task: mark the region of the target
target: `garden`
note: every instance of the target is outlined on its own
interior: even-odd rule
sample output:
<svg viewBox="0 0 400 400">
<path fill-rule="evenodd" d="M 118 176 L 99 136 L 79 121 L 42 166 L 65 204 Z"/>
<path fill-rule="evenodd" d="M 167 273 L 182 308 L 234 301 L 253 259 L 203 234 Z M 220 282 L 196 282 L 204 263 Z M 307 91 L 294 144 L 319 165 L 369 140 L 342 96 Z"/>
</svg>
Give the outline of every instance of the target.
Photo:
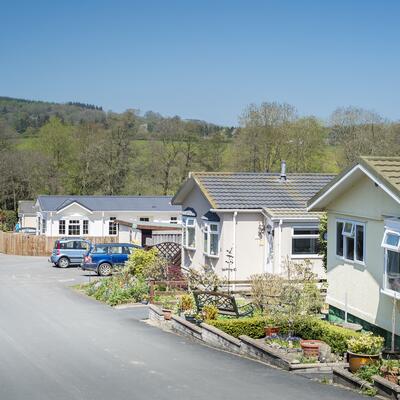
<svg viewBox="0 0 400 400">
<path fill-rule="evenodd" d="M 174 330 L 215 346 L 252 357 L 286 369 L 301 372 L 319 372 L 339 375 L 348 382 L 354 378 L 354 386 L 374 395 L 378 389 L 372 386 L 366 391 L 363 383 L 385 386 L 386 382 L 399 388 L 400 360 L 383 360 L 381 355 L 384 345 L 384 339 L 371 333 L 352 330 L 327 321 L 323 294 L 308 263 L 285 262 L 285 273 L 281 276 L 266 274 L 251 276 L 248 290 L 238 290 L 233 284 L 222 279 L 211 269 L 206 267 L 171 276 L 168 264 L 158 253 L 156 249 L 134 251 L 125 266 L 111 277 L 95 281 L 80 287 L 86 294 L 112 306 L 134 302 L 151 303 L 149 314 L 169 325 Z"/>
</svg>

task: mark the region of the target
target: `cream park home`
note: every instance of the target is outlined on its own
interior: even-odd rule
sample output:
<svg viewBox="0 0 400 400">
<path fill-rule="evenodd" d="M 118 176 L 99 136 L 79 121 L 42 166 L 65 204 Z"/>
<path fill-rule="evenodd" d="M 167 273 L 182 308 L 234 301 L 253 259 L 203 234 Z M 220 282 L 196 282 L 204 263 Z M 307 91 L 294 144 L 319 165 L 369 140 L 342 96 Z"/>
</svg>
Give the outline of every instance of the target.
<svg viewBox="0 0 400 400">
<path fill-rule="evenodd" d="M 327 267 L 328 289 L 327 301 L 330 306 L 331 317 L 344 318 L 347 314 L 349 322 L 356 322 L 387 337 L 392 330 L 392 317 L 396 318 L 395 333 L 400 336 L 400 301 L 400 258 L 400 157 L 391 158 L 379 157 L 363 157 L 357 164 L 348 169 L 331 182 L 309 201 L 308 208 L 311 212 L 328 211 L 328 258 Z"/>
<path fill-rule="evenodd" d="M 322 259 L 319 253 L 319 212 L 306 212 L 306 201 L 333 179 L 333 175 L 311 174 L 286 174 L 286 165 L 283 161 L 280 173 L 216 173 L 212 172 L 190 173 L 188 178 L 173 197 L 172 204 L 182 205 L 183 242 L 182 265 L 187 268 L 191 267 L 198 268 L 205 265 L 212 267 L 220 276 L 227 276 L 229 271 L 230 278 L 234 280 L 245 280 L 254 274 L 267 272 L 279 274 L 283 272 L 285 259 L 299 261 L 310 259 L 316 273 L 323 277 Z"/>
<path fill-rule="evenodd" d="M 80 196 L 70 195 L 64 196 L 40 195 L 35 204 L 37 224 L 37 234 L 53 237 L 68 236 L 79 236 L 91 238 L 113 238 L 121 242 L 134 242 L 141 245 L 148 244 L 148 239 L 154 239 L 160 236 L 170 240 L 177 236 L 181 242 L 180 233 L 181 207 L 171 205 L 171 197 L 165 196 Z"/>
</svg>

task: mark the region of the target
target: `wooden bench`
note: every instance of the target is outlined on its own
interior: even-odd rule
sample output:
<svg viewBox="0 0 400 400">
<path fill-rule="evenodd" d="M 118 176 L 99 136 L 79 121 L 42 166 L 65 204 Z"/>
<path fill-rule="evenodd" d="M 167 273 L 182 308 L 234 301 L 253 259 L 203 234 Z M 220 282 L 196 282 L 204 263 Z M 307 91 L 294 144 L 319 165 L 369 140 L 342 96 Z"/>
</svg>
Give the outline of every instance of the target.
<svg viewBox="0 0 400 400">
<path fill-rule="evenodd" d="M 193 292 L 195 300 L 198 313 L 201 312 L 204 306 L 209 305 L 215 306 L 218 310 L 219 314 L 238 318 L 248 316 L 252 316 L 254 311 L 254 306 L 251 302 L 242 306 L 238 306 L 235 298 L 231 295 L 223 293 L 210 291 L 201 291 L 197 290 Z"/>
</svg>

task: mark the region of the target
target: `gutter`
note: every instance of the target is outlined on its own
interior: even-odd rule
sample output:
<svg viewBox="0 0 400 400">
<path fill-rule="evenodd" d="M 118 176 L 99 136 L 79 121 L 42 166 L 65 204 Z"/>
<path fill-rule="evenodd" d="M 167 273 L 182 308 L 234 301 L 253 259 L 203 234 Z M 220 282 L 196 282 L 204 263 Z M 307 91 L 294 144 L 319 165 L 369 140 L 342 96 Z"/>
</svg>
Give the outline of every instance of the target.
<svg viewBox="0 0 400 400">
<path fill-rule="evenodd" d="M 263 210 L 261 209 L 225 209 L 211 208 L 210 211 L 217 213 L 258 213 L 263 213 Z"/>
<path fill-rule="evenodd" d="M 282 232 L 282 225 L 283 221 L 281 218 L 279 221 L 279 226 L 278 243 L 278 265 L 279 269 L 278 273 L 280 274 L 282 272 L 281 263 L 281 250 Z"/>
<path fill-rule="evenodd" d="M 236 210 L 233 214 L 233 259 L 234 263 L 233 264 L 234 280 L 236 280 L 236 264 L 237 266 L 236 259 L 236 234 L 237 212 Z M 235 286 L 233 289 L 235 290 Z"/>
</svg>

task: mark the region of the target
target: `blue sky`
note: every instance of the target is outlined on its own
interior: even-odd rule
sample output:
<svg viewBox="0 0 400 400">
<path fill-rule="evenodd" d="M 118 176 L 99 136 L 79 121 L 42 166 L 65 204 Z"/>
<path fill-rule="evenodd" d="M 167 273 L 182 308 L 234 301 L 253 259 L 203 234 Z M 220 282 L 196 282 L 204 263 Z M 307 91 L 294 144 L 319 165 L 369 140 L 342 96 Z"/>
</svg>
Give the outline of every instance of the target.
<svg viewBox="0 0 400 400">
<path fill-rule="evenodd" d="M 237 124 L 237 117 L 248 104 L 269 101 L 287 102 L 296 106 L 300 114 L 313 114 L 325 120 L 336 107 L 351 105 L 372 109 L 391 119 L 400 120 L 400 2 L 379 0 L 251 1 L 220 0 L 110 1 L 93 0 L 43 1 L 3 1 L 0 13 L 0 95 L 61 102 L 78 101 L 101 105 L 107 110 L 122 111 L 128 108 L 157 111 L 165 115 L 177 115 L 231 125 Z"/>
</svg>

